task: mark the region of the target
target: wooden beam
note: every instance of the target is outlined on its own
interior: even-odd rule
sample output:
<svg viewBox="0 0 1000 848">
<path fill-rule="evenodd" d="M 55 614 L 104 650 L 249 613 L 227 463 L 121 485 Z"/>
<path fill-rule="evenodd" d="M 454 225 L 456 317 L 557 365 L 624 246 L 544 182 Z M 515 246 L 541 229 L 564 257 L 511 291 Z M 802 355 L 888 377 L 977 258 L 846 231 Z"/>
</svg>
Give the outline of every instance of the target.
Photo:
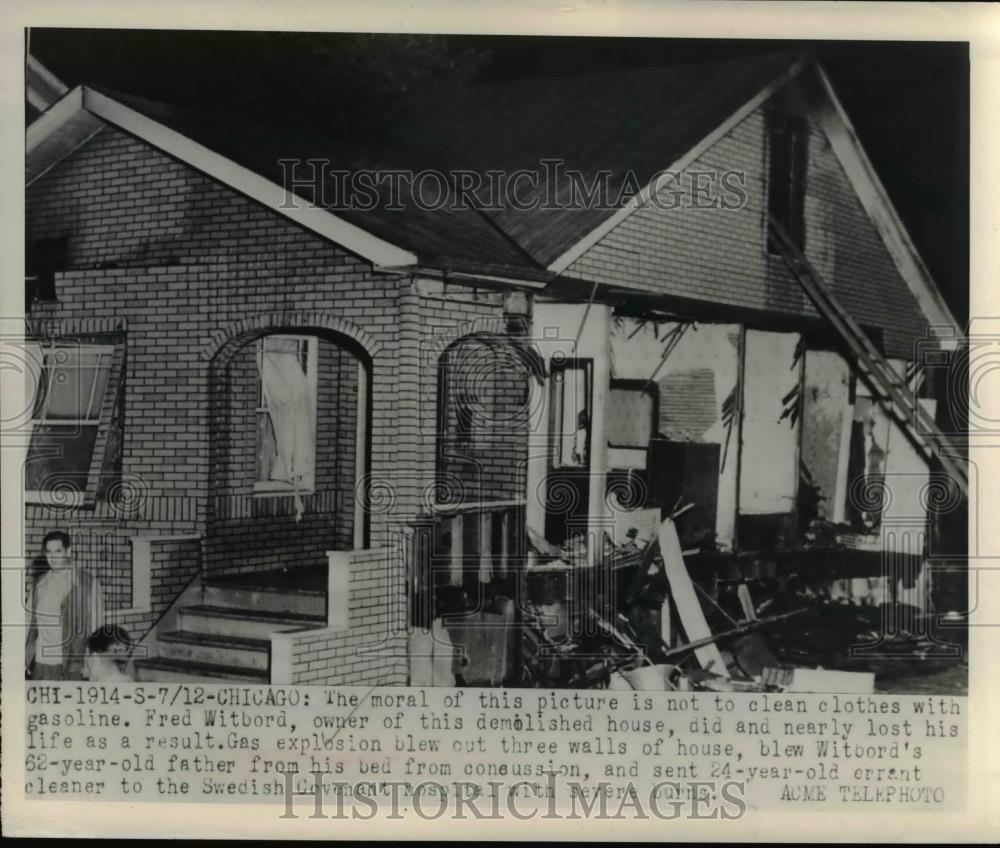
<svg viewBox="0 0 1000 848">
<path fill-rule="evenodd" d="M 660 550 L 671 592 L 688 642 L 695 642 L 713 637 L 685 564 L 675 524 L 667 517 L 660 526 L 658 537 Z M 728 677 L 728 671 L 720 651 L 713 641 L 694 650 L 703 669 Z"/>
</svg>

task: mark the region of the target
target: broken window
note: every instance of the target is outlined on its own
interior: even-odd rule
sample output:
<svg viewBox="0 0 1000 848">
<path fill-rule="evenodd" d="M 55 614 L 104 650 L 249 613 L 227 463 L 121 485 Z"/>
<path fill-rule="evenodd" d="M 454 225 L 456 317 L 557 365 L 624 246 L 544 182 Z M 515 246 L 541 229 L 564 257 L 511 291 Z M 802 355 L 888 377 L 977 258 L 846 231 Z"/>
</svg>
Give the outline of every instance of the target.
<svg viewBox="0 0 1000 848">
<path fill-rule="evenodd" d="M 606 428 L 609 450 L 608 465 L 612 468 L 622 468 L 645 469 L 650 440 L 655 436 L 658 419 L 658 401 L 656 384 L 645 381 L 613 381 L 611 383 L 606 415 Z"/>
<path fill-rule="evenodd" d="M 553 362 L 551 369 L 550 420 L 550 436 L 551 440 L 550 471 L 547 476 L 545 500 L 546 510 L 545 537 L 555 544 L 561 544 L 568 539 L 585 532 L 588 524 L 588 515 L 591 451 L 591 428 L 593 417 L 593 360 L 567 360 L 559 363 Z"/>
<path fill-rule="evenodd" d="M 557 468 L 589 468 L 590 440 L 592 413 L 592 362 L 581 360 L 552 365 L 552 406 L 554 447 L 553 466 Z"/>
<path fill-rule="evenodd" d="M 89 345 L 65 343 L 46 347 L 30 346 L 31 355 L 41 366 L 34 392 L 31 427 L 32 433 L 25 471 L 25 489 L 28 500 L 65 504 L 82 503 L 88 493 L 88 484 L 106 397 L 112 385 L 111 373 L 115 349 L 113 345 Z"/>
<path fill-rule="evenodd" d="M 317 366 L 317 338 L 302 336 L 270 335 L 257 341 L 258 387 L 255 492 L 310 492 L 314 486 L 316 424 Z"/>
<path fill-rule="evenodd" d="M 683 516 L 680 523 L 713 534 L 717 547 L 731 549 L 734 536 L 737 485 L 740 393 L 739 389 L 741 330 L 739 325 L 684 322 L 661 318 L 616 316 L 610 341 L 612 374 L 615 380 L 633 380 L 639 385 L 651 383 L 655 388 L 654 448 L 644 457 L 646 505 L 673 509 L 680 494 L 686 502 L 696 501 L 696 507 Z M 618 450 L 610 448 L 609 467 L 620 468 Z M 611 400 L 609 415 L 614 417 L 618 402 Z"/>
<path fill-rule="evenodd" d="M 784 229 L 794 243 L 800 250 L 804 248 L 804 220 L 803 216 L 808 136 L 805 122 L 771 112 L 767 119 L 768 171 L 768 212 Z M 768 235 L 768 253 L 776 254 L 781 253 Z"/>
</svg>

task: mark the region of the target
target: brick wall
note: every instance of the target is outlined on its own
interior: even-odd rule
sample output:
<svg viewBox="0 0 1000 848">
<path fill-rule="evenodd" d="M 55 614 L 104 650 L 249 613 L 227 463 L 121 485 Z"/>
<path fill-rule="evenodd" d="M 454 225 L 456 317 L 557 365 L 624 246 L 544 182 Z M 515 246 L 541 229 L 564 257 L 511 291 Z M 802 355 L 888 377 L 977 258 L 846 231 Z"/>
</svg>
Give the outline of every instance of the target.
<svg viewBox="0 0 1000 848">
<path fill-rule="evenodd" d="M 463 287 L 416 290 L 408 279 L 374 274 L 370 265 L 125 134 L 108 128 L 27 189 L 27 239 L 67 236 L 69 269 L 56 277 L 58 303 L 40 306 L 37 313 L 58 321 L 86 318 L 124 322 L 128 328 L 122 478 L 133 482 L 140 496 L 126 515 L 32 506 L 26 509 L 28 551 L 38 551 L 45 530 L 111 518 L 121 536 L 150 531 L 207 535 L 208 566 L 240 567 L 245 560 L 229 534 L 254 529 L 247 543 L 281 540 L 250 567 L 315 560 L 320 551 L 347 545 L 350 531 L 341 504 L 354 463 L 346 451 L 325 466 L 333 501 L 307 503 L 302 521 L 295 522 L 293 498 L 260 499 L 228 487 L 224 446 L 211 435 L 226 419 L 223 406 L 212 401 L 213 373 L 225 372 L 225 360 L 262 331 L 288 330 L 355 339 L 371 354 L 371 479 L 391 494 L 372 510 L 372 547 L 387 546 L 401 523 L 424 511 L 435 474 L 438 361 L 449 344 L 471 333 L 502 329 L 502 296 Z M 575 263 L 566 274 L 733 305 L 809 316 L 811 308 L 780 262 L 765 253 L 764 118 L 756 112 L 700 157 L 693 169 L 745 170 L 748 201 L 742 210 L 650 210 L 634 213 Z M 853 194 L 831 151 L 815 127 L 810 138 L 806 220 L 806 251 L 850 310 L 885 328 L 889 355 L 906 356 L 911 340 L 923 333 L 924 320 Z M 510 443 L 498 438 L 493 455 L 484 437 L 486 491 L 522 492 L 515 423 Z M 176 545 L 157 554 L 153 604 L 163 605 L 196 566 L 191 549 Z M 361 572 L 369 571 L 374 598 L 358 609 L 365 627 L 395 613 L 379 607 L 379 581 L 405 593 L 405 581 L 373 553 Z M 364 679 L 365 659 L 353 659 L 338 672 L 346 683 Z M 316 665 L 305 653 L 303 676 L 332 674 Z M 321 650 L 356 650 L 338 637 Z M 386 660 L 385 676 L 397 675 L 403 666 Z M 337 420 L 337 430 L 354 428 L 357 421 Z M 121 580 L 109 573 L 109 585 L 120 588 Z M 227 509 L 217 507 L 220 485 Z M 254 456 L 250 440 L 241 455 Z M 493 384 L 500 394 L 515 387 Z"/>
<path fill-rule="evenodd" d="M 747 202 L 741 209 L 688 209 L 692 193 L 688 189 L 678 209 L 642 209 L 631 215 L 568 267 L 567 276 L 620 283 L 659 292 L 755 310 L 773 310 L 795 315 L 816 316 L 814 309 L 779 258 L 767 254 L 765 237 L 767 172 L 764 111 L 758 109 L 702 154 L 687 170 L 721 173 L 732 170 L 746 173 Z M 926 321 L 858 200 L 823 133 L 810 123 L 805 202 L 805 252 L 849 312 L 865 324 L 884 327 L 887 355 L 905 357 L 912 354 L 913 341 L 925 334 Z M 787 100 L 794 107 L 798 95 L 792 90 Z"/>
<path fill-rule="evenodd" d="M 151 609 L 147 611 L 133 612 L 118 616 L 118 620 L 128 629 L 133 638 L 143 635 L 157 622 L 184 588 L 195 578 L 201 567 L 202 552 L 200 539 L 196 538 L 173 539 L 165 538 L 151 541 L 152 576 L 151 581 Z"/>
<path fill-rule="evenodd" d="M 290 634 L 292 667 L 290 683 L 299 684 L 350 685 L 406 685 L 408 675 L 406 616 L 407 602 L 405 570 L 398 544 L 388 548 L 355 552 L 351 555 L 352 563 L 349 585 L 349 625 L 340 632 L 319 631 Z"/>
<path fill-rule="evenodd" d="M 319 401 L 325 417 L 336 407 L 339 417 L 327 431 L 343 432 L 344 440 L 321 440 L 323 497 L 314 498 L 301 522 L 295 522 L 292 498 L 230 500 L 221 525 L 211 524 L 215 500 L 209 484 L 213 462 L 211 384 L 214 361 L 270 328 L 351 340 L 370 354 L 371 472 L 386 475 L 397 465 L 398 332 L 400 292 L 410 281 L 374 274 L 370 265 L 121 132 L 108 128 L 28 188 L 27 239 L 68 236 L 68 269 L 56 277 L 58 303 L 40 305 L 34 314 L 58 324 L 88 319 L 125 322 L 127 329 L 126 394 L 122 458 L 122 478 L 133 481 L 141 496 L 124 516 L 105 503 L 90 511 L 29 505 L 26 510 L 28 553 L 40 550 L 41 536 L 49 529 L 111 519 L 121 539 L 151 531 L 205 535 L 205 549 L 223 568 L 243 563 L 239 548 L 212 531 L 233 529 L 225 522 L 238 518 L 238 530 L 252 525 L 259 535 L 247 543 L 283 540 L 260 558 L 253 567 L 319 561 L 324 550 L 351 545 L 353 510 L 342 509 L 349 488 L 354 491 L 355 385 L 344 376 L 355 360 L 327 347 L 321 364 L 338 374 Z M 163 548 L 154 558 L 153 608 L 161 613 L 199 567 L 188 545 Z M 109 566 L 106 592 L 121 595 L 122 578 Z M 140 631 L 152 623 L 148 615 L 125 622 Z M 373 543 L 389 530 L 384 523 L 373 523 Z M 253 459 L 254 442 L 249 439 L 243 454 Z"/>
<path fill-rule="evenodd" d="M 26 510 L 30 551 L 39 550 L 42 533 L 53 527 L 111 518 L 121 539 L 149 532 L 201 535 L 206 569 L 260 568 L 320 561 L 324 551 L 351 546 L 353 510 L 343 509 L 355 488 L 356 380 L 349 379 L 358 359 L 340 343 L 350 338 L 370 355 L 370 389 L 371 545 L 378 549 L 397 536 L 400 525 L 424 510 L 435 470 L 437 362 L 446 345 L 469 333 L 502 329 L 503 303 L 498 294 L 460 288 L 425 297 L 406 278 L 375 275 L 369 265 L 123 133 L 108 128 L 28 188 L 27 238 L 68 237 L 69 268 L 56 278 L 58 303 L 37 305 L 34 316 L 69 325 L 84 319 L 125 325 L 127 337 L 122 475 L 140 494 L 126 515 L 103 503 L 91 512 L 31 505 Z M 236 353 L 254 338 L 273 329 L 326 337 L 321 364 L 332 376 L 318 398 L 321 413 L 344 438 L 321 442 L 317 496 L 304 499 L 304 515 L 297 521 L 292 497 L 255 498 L 250 490 L 254 445 L 249 415 L 233 428 L 226 391 L 232 383 L 244 391 L 252 382 Z M 372 553 L 358 575 L 360 637 L 405 622 L 406 581 L 401 571 Z M 153 607 L 160 614 L 200 566 L 189 546 L 163 548 L 154 558 Z M 341 680 L 394 682 L 405 667 L 405 633 L 384 662 L 356 652 Z M 489 484 L 505 494 L 519 490 L 505 462 L 495 462 Z M 312 649 L 340 657 L 350 638 Z M 148 616 L 130 617 L 126 624 L 141 631 L 152 623 Z M 107 580 L 119 592 L 121 579 Z"/>
</svg>

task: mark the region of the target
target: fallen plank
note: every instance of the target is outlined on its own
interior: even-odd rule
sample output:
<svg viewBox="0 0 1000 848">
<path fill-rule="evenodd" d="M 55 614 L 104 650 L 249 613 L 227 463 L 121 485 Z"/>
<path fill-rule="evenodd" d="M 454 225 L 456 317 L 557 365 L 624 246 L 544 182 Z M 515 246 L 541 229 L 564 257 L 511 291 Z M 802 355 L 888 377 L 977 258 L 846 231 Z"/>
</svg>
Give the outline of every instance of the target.
<svg viewBox="0 0 1000 848">
<path fill-rule="evenodd" d="M 703 643 L 694 650 L 701 667 L 719 674 L 727 674 L 726 666 L 706 620 L 685 563 L 675 525 L 670 517 L 661 523 L 658 534 L 659 546 L 672 596 L 678 611 L 680 622 L 690 643 Z"/>
<path fill-rule="evenodd" d="M 740 583 L 737 588 L 737 596 L 743 612 L 744 618 L 748 620 L 756 620 L 757 616 L 755 608 L 750 593 L 749 589 L 746 583 Z"/>
</svg>

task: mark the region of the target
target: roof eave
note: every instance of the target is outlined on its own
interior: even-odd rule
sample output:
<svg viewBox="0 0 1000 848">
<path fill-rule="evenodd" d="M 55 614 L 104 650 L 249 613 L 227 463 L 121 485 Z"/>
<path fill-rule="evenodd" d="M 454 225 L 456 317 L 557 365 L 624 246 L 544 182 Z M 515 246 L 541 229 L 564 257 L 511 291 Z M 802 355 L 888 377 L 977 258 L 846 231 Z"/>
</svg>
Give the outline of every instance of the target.
<svg viewBox="0 0 1000 848">
<path fill-rule="evenodd" d="M 103 122 L 84 107 L 83 86 L 79 86 L 69 91 L 36 119 L 26 130 L 25 148 L 26 154 L 26 177 L 28 186 L 91 139 L 104 126 Z"/>
<path fill-rule="evenodd" d="M 92 137 L 106 124 L 111 124 L 263 205 L 286 218 L 376 265 L 404 266 L 417 264 L 417 255 L 384 240 L 322 208 L 292 197 L 286 188 L 254 172 L 182 134 L 104 94 L 86 86 L 76 86 L 27 128 L 26 147 L 29 184 L 63 160 Z"/>
<path fill-rule="evenodd" d="M 944 349 L 954 349 L 962 336 L 962 329 L 918 252 L 865 151 L 822 66 L 815 60 L 812 64 L 819 85 L 813 93 L 812 112 L 829 141 L 866 213 L 879 234 L 900 274 L 928 321 L 929 329 Z"/>
<path fill-rule="evenodd" d="M 33 56 L 28 54 L 26 64 L 26 96 L 29 103 L 35 108 L 43 112 L 62 97 L 68 90 L 67 86 Z"/>
</svg>

